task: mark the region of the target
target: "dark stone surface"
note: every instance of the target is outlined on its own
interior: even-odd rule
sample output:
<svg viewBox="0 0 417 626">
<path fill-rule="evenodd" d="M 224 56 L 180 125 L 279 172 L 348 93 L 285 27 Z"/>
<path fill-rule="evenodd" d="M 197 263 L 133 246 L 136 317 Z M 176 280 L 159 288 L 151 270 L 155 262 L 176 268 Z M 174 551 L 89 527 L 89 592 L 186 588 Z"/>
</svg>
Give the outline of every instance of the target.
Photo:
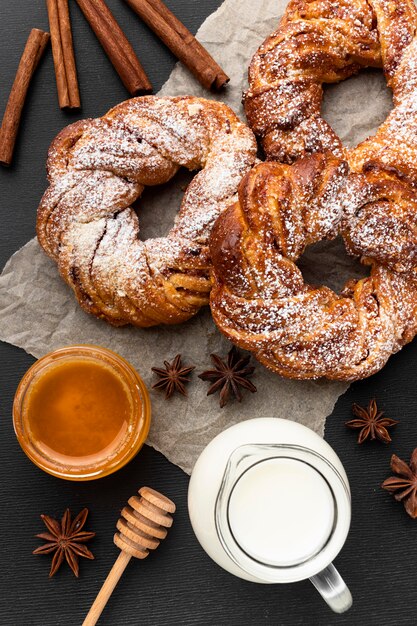
<svg viewBox="0 0 417 626">
<path fill-rule="evenodd" d="M 417 523 L 406 516 L 402 507 L 381 490 L 379 485 L 388 474 L 390 454 L 394 451 L 407 460 L 417 443 L 416 388 L 417 343 L 413 343 L 393 358 L 381 373 L 355 385 L 341 398 L 327 424 L 326 438 L 343 460 L 351 483 L 353 500 L 352 528 L 345 547 L 335 562 L 351 588 L 355 606 L 344 617 L 331 614 L 309 582 L 275 587 L 246 583 L 220 570 L 202 551 L 192 533 L 186 509 L 187 476 L 154 451 L 146 447 L 130 465 L 118 473 L 100 481 L 76 484 L 52 478 L 31 464 L 18 447 L 11 424 L 11 407 L 15 388 L 33 358 L 15 347 L 1 344 L 0 421 L 1 477 L 0 482 L 2 587 L 0 595 L 0 623 L 9 626 L 70 626 L 80 624 L 117 554 L 111 538 L 120 509 L 139 485 L 150 484 L 174 499 L 178 506 L 175 523 L 168 539 L 155 555 L 143 562 L 132 562 L 103 614 L 100 624 L 120 625 L 260 625 L 416 625 L 417 598 L 415 588 L 417 545 Z M 10 255 L 34 235 L 36 207 L 46 185 L 44 167 L 47 146 L 58 130 L 79 116 L 58 111 L 51 54 L 49 49 L 31 86 L 12 169 L 0 171 L 0 201 L 1 215 L 0 262 L 2 266 Z M 48 580 L 49 558 L 30 555 L 39 542 L 33 536 L 43 530 L 38 514 L 61 515 L 67 505 L 75 512 L 87 505 L 91 510 L 88 526 L 98 533 L 91 545 L 97 559 L 93 562 L 82 561 L 79 581 L 65 566 L 53 580 Z M 71 7 L 83 105 L 82 117 L 96 116 L 128 96 L 77 7 L 73 1 Z M 30 27 L 48 28 L 44 0 L 0 1 L 0 111 L 3 107 Z M 175 60 L 122 1 L 109 0 L 109 4 L 134 46 L 157 90 L 168 76 Z M 364 404 L 375 395 L 388 416 L 401 420 L 391 445 L 356 445 L 355 434 L 344 427 L 353 400 Z M 168 0 L 169 4 L 192 31 L 220 4 L 219 0 Z"/>
</svg>

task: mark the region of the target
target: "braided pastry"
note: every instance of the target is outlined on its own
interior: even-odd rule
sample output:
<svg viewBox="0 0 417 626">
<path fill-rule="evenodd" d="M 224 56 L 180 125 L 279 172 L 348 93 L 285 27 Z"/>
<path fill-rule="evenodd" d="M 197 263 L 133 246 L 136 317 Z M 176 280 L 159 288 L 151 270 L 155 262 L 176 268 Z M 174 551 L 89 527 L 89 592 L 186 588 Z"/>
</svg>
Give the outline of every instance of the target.
<svg viewBox="0 0 417 626">
<path fill-rule="evenodd" d="M 264 45 L 252 66 L 252 76 L 263 61 L 270 69 L 262 89 L 254 91 L 253 82 L 246 102 L 249 118 L 262 138 L 267 155 L 290 163 L 303 154 L 293 165 L 271 161 L 258 165 L 244 177 L 239 189 L 239 201 L 219 218 L 212 232 L 211 247 L 214 275 L 211 306 L 214 319 L 222 332 L 240 346 L 252 351 L 263 364 L 286 377 L 355 380 L 371 375 L 380 369 L 391 355 L 412 339 L 417 332 L 417 69 L 415 62 L 417 52 L 417 18 L 413 3 L 401 0 L 340 3 L 292 1 L 278 31 Z M 384 70 L 394 95 L 394 109 L 375 135 L 351 151 L 345 150 L 332 130 L 319 116 L 319 103 L 298 108 L 306 99 L 313 85 L 319 95 L 326 75 L 337 80 L 358 70 L 360 64 L 369 64 L 357 51 L 361 49 L 355 36 L 348 57 L 346 49 L 354 15 L 367 54 L 373 51 L 375 66 L 381 54 Z M 316 287 L 306 284 L 296 262 L 307 245 L 342 233 L 348 252 L 361 256 L 371 268 L 369 278 L 348 282 L 340 295 L 325 287 Z M 298 87 L 299 100 L 284 97 L 289 81 Z M 299 33 L 304 45 L 288 42 L 292 32 Z M 335 45 L 335 34 L 347 33 L 339 47 Z M 267 54 L 277 44 L 275 65 Z M 305 42 L 301 36 L 304 32 L 310 35 Z M 329 45 L 318 35 L 319 28 Z M 260 116 L 255 110 L 256 97 Z M 269 78 L 278 77 L 273 85 Z"/>
<path fill-rule="evenodd" d="M 71 286 L 83 309 L 115 325 L 132 324 L 139 326 L 150 326 L 161 323 L 172 324 L 186 321 L 208 302 L 210 288 L 208 248 L 208 238 L 215 219 L 234 199 L 240 179 L 254 163 L 256 156 L 256 143 L 252 133 L 225 104 L 192 97 L 160 98 L 150 96 L 127 101 L 115 107 L 102 118 L 77 122 L 63 130 L 51 144 L 47 167 L 50 185 L 38 208 L 37 233 L 40 243 L 48 255 L 57 262 L 62 277 Z M 174 226 L 166 237 L 139 241 L 139 218 L 130 206 L 141 194 L 145 186 L 163 183 L 172 178 L 181 165 L 191 170 L 201 169 L 187 188 Z"/>
<path fill-rule="evenodd" d="M 249 88 L 244 98 L 245 110 L 249 124 L 261 141 L 268 158 L 290 163 L 306 152 L 329 150 L 341 157 L 344 151 L 340 139 L 320 114 L 324 83 L 338 82 L 355 74 L 363 67 L 381 67 L 383 63 L 388 85 L 396 91 L 404 77 L 404 72 L 397 71 L 404 49 L 408 47 L 416 31 L 416 9 L 413 0 L 291 0 L 276 32 L 269 36 L 253 57 L 249 70 Z"/>
</svg>

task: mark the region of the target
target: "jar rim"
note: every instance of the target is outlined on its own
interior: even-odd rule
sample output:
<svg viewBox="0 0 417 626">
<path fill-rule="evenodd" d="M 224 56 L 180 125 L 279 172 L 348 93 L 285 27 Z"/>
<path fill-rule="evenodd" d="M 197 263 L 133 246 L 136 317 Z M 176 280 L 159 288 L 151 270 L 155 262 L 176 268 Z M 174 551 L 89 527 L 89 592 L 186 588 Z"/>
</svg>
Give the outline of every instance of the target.
<svg viewBox="0 0 417 626">
<path fill-rule="evenodd" d="M 16 436 L 22 449 L 31 461 L 41 469 L 54 476 L 64 479 L 76 481 L 83 481 L 101 478 L 110 474 L 125 466 L 138 453 L 145 441 L 149 431 L 151 419 L 151 405 L 148 391 L 141 377 L 132 365 L 119 354 L 107 348 L 91 344 L 76 344 L 62 347 L 48 353 L 37 360 L 25 373 L 20 381 L 15 394 L 13 405 L 13 424 Z M 108 458 L 93 464 L 66 466 L 60 461 L 41 452 L 25 428 L 23 422 L 23 403 L 32 384 L 41 377 L 43 373 L 50 370 L 56 363 L 80 357 L 84 357 L 97 362 L 105 363 L 111 366 L 115 374 L 121 378 L 129 392 L 132 403 L 132 412 L 130 424 L 134 426 L 128 430 L 128 434 Z"/>
</svg>

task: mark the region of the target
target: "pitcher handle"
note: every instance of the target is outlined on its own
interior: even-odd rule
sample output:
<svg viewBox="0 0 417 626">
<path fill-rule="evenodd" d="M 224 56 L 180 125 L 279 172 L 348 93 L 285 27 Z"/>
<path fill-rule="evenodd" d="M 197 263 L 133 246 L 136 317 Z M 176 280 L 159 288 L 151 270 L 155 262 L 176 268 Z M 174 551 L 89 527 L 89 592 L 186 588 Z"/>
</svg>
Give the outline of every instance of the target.
<svg viewBox="0 0 417 626">
<path fill-rule="evenodd" d="M 352 604 L 352 596 L 348 588 L 342 578 L 332 563 L 323 570 L 309 579 L 332 610 L 337 613 L 342 613 L 348 610 Z"/>
</svg>

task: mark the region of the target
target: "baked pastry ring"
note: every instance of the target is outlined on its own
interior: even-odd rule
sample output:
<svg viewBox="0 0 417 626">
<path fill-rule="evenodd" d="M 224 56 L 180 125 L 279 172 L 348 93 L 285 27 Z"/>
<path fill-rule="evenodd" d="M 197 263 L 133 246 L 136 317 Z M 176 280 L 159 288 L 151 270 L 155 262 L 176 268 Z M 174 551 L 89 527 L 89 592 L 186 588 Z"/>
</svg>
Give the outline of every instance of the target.
<svg viewBox="0 0 417 626">
<path fill-rule="evenodd" d="M 408 271 L 417 266 L 417 208 L 414 188 L 417 183 L 417 68 L 415 61 L 417 53 L 417 11 L 413 0 L 291 0 L 276 32 L 266 39 L 253 58 L 249 71 L 249 89 L 245 96 L 245 108 L 249 124 L 260 139 L 268 159 L 289 163 L 306 154 L 328 151 L 348 161 L 350 172 L 348 191 L 350 195 L 345 204 L 344 224 L 342 230 L 348 253 L 368 256 L 398 271 Z M 392 88 L 394 108 L 374 136 L 351 150 L 346 149 L 337 135 L 320 114 L 324 83 L 338 82 L 356 73 L 366 66 L 383 67 L 388 86 Z"/>
<path fill-rule="evenodd" d="M 45 193 L 38 210 L 37 225 L 38 240 L 48 255 L 57 262 L 61 275 L 74 291 L 83 309 L 115 325 L 132 324 L 139 326 L 181 323 L 195 315 L 202 305 L 208 304 L 210 288 L 208 246 L 208 238 L 216 217 L 235 200 L 239 181 L 255 162 L 257 149 L 254 135 L 225 104 L 193 97 L 160 98 L 150 96 L 130 100 L 118 105 L 101 118 L 77 122 L 64 129 L 55 139 L 49 150 L 47 169 L 50 186 Z M 166 237 L 139 241 L 139 219 L 131 205 L 141 194 L 145 186 L 163 183 L 172 178 L 181 165 L 191 170 L 201 169 L 186 190 L 174 226 Z"/>
<path fill-rule="evenodd" d="M 263 88 L 251 86 L 246 102 L 249 119 L 263 140 L 267 156 L 289 162 L 302 155 L 293 165 L 270 161 L 256 166 L 241 182 L 238 202 L 220 217 L 212 231 L 211 250 L 215 276 L 210 305 L 216 324 L 234 343 L 253 352 L 264 365 L 286 377 L 356 380 L 377 372 L 393 354 L 417 334 L 417 59 L 417 19 L 414 3 L 401 0 L 381 0 L 338 2 L 293 0 L 277 32 L 262 47 L 251 69 L 252 73 L 260 67 L 269 70 Z M 358 70 L 360 64 L 372 64 L 359 54 L 363 46 L 365 57 L 372 51 L 376 65 L 380 54 L 388 83 L 393 89 L 394 109 L 376 134 L 351 151 L 345 151 L 331 128 L 319 117 L 318 101 L 324 76 L 340 79 Z M 295 262 L 308 244 L 342 234 L 349 252 L 362 256 L 363 263 L 372 265 L 369 278 L 348 282 L 340 295 L 325 287 L 307 285 Z M 268 82 L 273 74 L 277 82 Z M 357 42 L 358 29 L 362 38 Z"/>
<path fill-rule="evenodd" d="M 343 157 L 344 151 L 340 138 L 321 116 L 323 84 L 339 82 L 357 73 L 364 67 L 383 67 L 388 85 L 394 92 L 394 105 L 396 106 L 410 86 L 405 62 L 401 70 L 399 65 L 416 32 L 416 9 L 413 0 L 290 0 L 277 30 L 266 39 L 252 59 L 249 70 L 249 88 L 244 97 L 245 110 L 249 125 L 262 142 L 267 158 L 290 163 L 302 155 L 326 150 Z M 412 54 L 410 49 L 405 56 Z"/>
</svg>

